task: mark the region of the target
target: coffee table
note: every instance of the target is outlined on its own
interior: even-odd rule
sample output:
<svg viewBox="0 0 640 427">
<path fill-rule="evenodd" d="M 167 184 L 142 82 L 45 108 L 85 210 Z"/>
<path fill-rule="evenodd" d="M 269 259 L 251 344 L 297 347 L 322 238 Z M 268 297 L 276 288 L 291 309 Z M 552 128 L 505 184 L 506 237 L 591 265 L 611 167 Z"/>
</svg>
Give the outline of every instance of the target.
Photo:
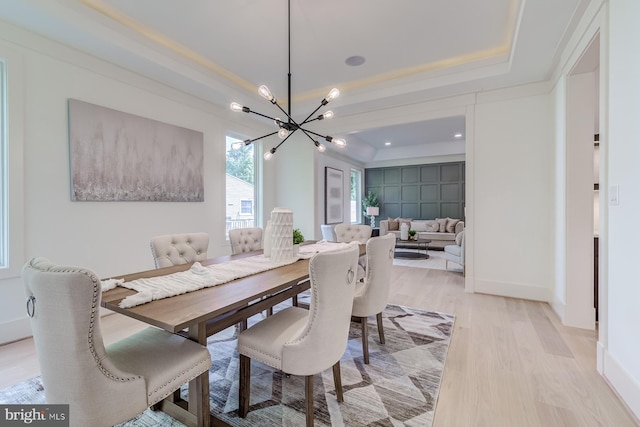
<svg viewBox="0 0 640 427">
<path fill-rule="evenodd" d="M 396 238 L 395 257 L 401 258 L 422 259 L 428 259 L 429 257 L 428 253 L 429 243 L 432 241 L 430 239 L 402 240 L 400 238 Z M 416 249 L 420 251 L 424 250 L 424 253 L 420 252 L 416 252 L 398 251 L 398 249 Z"/>
</svg>

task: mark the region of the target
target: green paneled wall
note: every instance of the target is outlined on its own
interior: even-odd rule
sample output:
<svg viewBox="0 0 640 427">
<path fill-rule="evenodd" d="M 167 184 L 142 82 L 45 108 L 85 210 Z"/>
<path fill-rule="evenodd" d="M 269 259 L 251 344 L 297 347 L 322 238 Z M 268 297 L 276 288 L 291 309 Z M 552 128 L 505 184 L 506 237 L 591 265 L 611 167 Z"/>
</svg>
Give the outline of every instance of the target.
<svg viewBox="0 0 640 427">
<path fill-rule="evenodd" d="M 464 219 L 465 181 L 465 162 L 445 163 L 365 169 L 365 194 L 369 191 L 377 193 L 380 203 L 380 219 L 400 217 L 418 219 L 430 219 L 450 217 Z"/>
</svg>

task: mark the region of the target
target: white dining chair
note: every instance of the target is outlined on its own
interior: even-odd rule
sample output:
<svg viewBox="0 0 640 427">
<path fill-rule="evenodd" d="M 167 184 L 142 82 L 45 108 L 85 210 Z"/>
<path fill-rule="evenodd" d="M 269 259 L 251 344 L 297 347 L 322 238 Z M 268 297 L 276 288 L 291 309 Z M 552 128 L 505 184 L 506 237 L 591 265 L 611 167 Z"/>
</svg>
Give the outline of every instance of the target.
<svg viewBox="0 0 640 427">
<path fill-rule="evenodd" d="M 376 315 L 380 343 L 384 345 L 385 341 L 382 318 L 382 313 L 388 302 L 392 268 L 396 239 L 394 234 L 388 234 L 384 236 L 369 239 L 366 245 L 367 268 L 364 280 L 356 285 L 352 315 L 354 320 L 360 323 L 362 331 L 362 343 L 364 363 L 369 365 L 368 336 L 368 316 Z"/>
<path fill-rule="evenodd" d="M 260 250 L 262 249 L 262 244 L 263 232 L 262 228 L 256 227 L 252 228 L 238 228 L 229 230 L 229 238 L 231 245 L 233 254 L 249 252 Z"/>
<path fill-rule="evenodd" d="M 372 226 L 361 224 L 343 224 L 345 223 L 335 225 L 336 242 L 352 242 L 356 241 L 362 244 L 366 244 L 372 233 Z M 366 257 L 362 256 L 359 260 L 358 276 L 358 280 L 361 281 L 365 278 L 366 262 Z"/>
<path fill-rule="evenodd" d="M 177 390 L 184 384 L 201 375 L 207 375 L 212 362 L 208 350 L 201 345 L 177 335 L 152 327 L 125 338 L 105 348 L 102 337 L 100 320 L 101 282 L 96 274 L 86 269 L 56 265 L 44 258 L 33 258 L 23 268 L 23 277 L 27 298 L 27 313 L 30 319 L 36 351 L 41 370 L 46 402 L 52 404 L 70 404 L 69 422 L 71 426 L 110 426 L 129 420 Z"/>
<path fill-rule="evenodd" d="M 305 376 L 306 426 L 313 426 L 313 376 L 333 366 L 334 383 L 338 402 L 343 401 L 339 361 L 346 349 L 356 280 L 356 272 L 359 249 L 358 245 L 354 243 L 347 247 L 334 251 L 319 253 L 310 258 L 309 271 L 311 291 L 311 300 L 309 310 L 296 307 L 289 307 L 256 324 L 240 334 L 238 340 L 238 350 L 240 361 L 239 415 L 243 418 L 247 417 L 250 405 L 250 384 L 251 358 L 280 370 L 287 374 Z"/>
<path fill-rule="evenodd" d="M 150 242 L 151 249 L 156 268 L 167 267 L 175 265 L 180 265 L 197 261 L 203 261 L 208 258 L 207 254 L 209 242 L 209 234 L 202 232 L 195 233 L 173 234 L 161 235 L 153 237 Z"/>
</svg>

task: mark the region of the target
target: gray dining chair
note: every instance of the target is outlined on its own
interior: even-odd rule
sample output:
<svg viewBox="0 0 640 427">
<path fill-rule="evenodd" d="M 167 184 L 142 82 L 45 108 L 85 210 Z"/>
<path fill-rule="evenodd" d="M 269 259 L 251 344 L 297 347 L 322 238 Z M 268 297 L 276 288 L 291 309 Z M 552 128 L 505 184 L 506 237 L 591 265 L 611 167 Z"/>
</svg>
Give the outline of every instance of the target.
<svg viewBox="0 0 640 427">
<path fill-rule="evenodd" d="M 388 234 L 384 236 L 371 238 L 367 241 L 366 248 L 367 269 L 364 280 L 356 285 L 352 315 L 355 321 L 360 323 L 362 331 L 362 343 L 364 363 L 369 365 L 368 336 L 368 316 L 376 316 L 380 343 L 385 343 L 382 317 L 382 313 L 388 302 L 392 268 L 396 239 L 394 234 Z"/>
<path fill-rule="evenodd" d="M 345 248 L 334 251 L 318 253 L 311 258 L 309 264 L 309 272 L 311 291 L 311 300 L 309 311 L 298 307 L 288 307 L 256 324 L 240 334 L 238 340 L 238 351 L 240 359 L 239 415 L 243 418 L 247 417 L 250 405 L 250 386 L 251 358 L 280 370 L 287 374 L 305 376 L 306 426 L 312 426 L 314 422 L 313 387 L 313 376 L 333 366 L 334 383 L 338 402 L 343 401 L 339 362 L 346 349 L 352 309 L 352 304 L 356 280 L 356 272 L 359 248 L 355 243 Z"/>
<path fill-rule="evenodd" d="M 208 350 L 199 344 L 174 334 L 151 327 L 105 347 L 102 338 L 100 322 L 101 282 L 95 273 L 87 269 L 56 265 L 44 258 L 33 258 L 23 268 L 23 279 L 27 297 L 27 312 L 30 318 L 36 351 L 41 370 L 46 402 L 52 404 L 70 404 L 69 422 L 71 426 L 110 426 L 129 420 L 166 397 L 200 375 L 207 375 L 212 362 Z"/>
</svg>

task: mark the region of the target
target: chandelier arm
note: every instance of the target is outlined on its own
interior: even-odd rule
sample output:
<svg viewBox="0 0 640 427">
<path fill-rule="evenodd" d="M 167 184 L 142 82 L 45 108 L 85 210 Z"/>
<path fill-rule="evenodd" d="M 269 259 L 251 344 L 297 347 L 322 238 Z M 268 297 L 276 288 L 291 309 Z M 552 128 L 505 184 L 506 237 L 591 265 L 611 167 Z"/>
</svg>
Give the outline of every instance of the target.
<svg viewBox="0 0 640 427">
<path fill-rule="evenodd" d="M 316 120 L 316 118 L 309 120 L 318 110 L 324 106 L 322 103 L 317 108 L 308 115 L 308 117 L 303 120 L 301 124 L 302 125 L 314 120 Z"/>
<path fill-rule="evenodd" d="M 289 137 L 295 133 L 295 131 L 288 134 L 275 148 L 274 146 L 274 150 L 277 150 Z"/>
<path fill-rule="evenodd" d="M 261 139 L 277 134 L 278 133 L 277 131 L 275 132 L 269 133 L 257 138 L 252 139 L 248 142 L 252 143 Z"/>
<path fill-rule="evenodd" d="M 332 138 L 325 135 L 320 134 L 306 129 L 300 128 L 302 130 L 306 133 L 307 132 L 317 136 L 325 139 L 326 141 L 327 139 L 328 138 Z"/>
<path fill-rule="evenodd" d="M 316 140 L 315 140 L 308 134 L 312 132 L 307 130 L 301 127 L 298 128 L 314 143 L 314 145 L 316 144 Z"/>
<path fill-rule="evenodd" d="M 255 111 L 251 110 L 250 113 L 266 118 L 271 120 L 275 121 L 275 118 L 261 113 L 259 113 Z"/>
</svg>

